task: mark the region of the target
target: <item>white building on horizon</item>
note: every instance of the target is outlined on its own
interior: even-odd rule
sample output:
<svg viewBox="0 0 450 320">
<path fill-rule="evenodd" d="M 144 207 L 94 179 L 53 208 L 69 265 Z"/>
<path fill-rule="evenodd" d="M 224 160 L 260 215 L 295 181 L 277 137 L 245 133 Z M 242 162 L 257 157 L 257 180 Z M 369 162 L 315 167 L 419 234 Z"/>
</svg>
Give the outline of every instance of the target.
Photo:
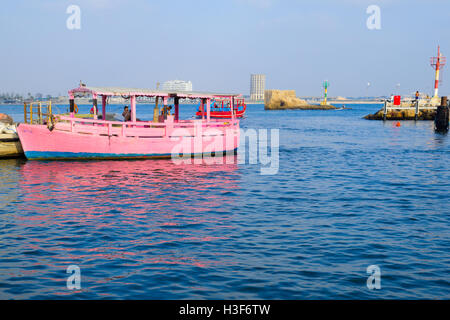
<svg viewBox="0 0 450 320">
<path fill-rule="evenodd" d="M 255 101 L 259 101 L 264 100 L 265 83 L 266 77 L 264 74 L 251 74 L 250 87 L 250 100 Z"/>
<path fill-rule="evenodd" d="M 190 81 L 176 80 L 170 80 L 163 83 L 161 89 L 167 91 L 192 91 L 193 89 L 192 82 Z"/>
</svg>

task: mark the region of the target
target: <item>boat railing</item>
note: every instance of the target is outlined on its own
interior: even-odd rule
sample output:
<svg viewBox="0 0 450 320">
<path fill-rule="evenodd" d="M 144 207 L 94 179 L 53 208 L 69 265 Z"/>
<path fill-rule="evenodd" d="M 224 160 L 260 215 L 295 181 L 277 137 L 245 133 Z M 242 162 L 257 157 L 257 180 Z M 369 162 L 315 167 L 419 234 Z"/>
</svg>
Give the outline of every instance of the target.
<svg viewBox="0 0 450 320">
<path fill-rule="evenodd" d="M 42 124 L 46 123 L 51 119 L 52 115 L 52 101 L 35 101 L 33 102 L 24 102 L 24 122 L 30 124 Z"/>
<path fill-rule="evenodd" d="M 200 125 L 202 129 L 209 128 L 214 128 L 222 131 L 228 128 L 233 128 L 238 122 L 238 120 L 231 121 L 223 121 L 212 119 L 209 122 L 200 120 L 182 120 L 174 121 L 171 116 L 164 122 L 140 121 L 133 122 L 129 121 L 125 122 L 119 121 L 107 121 L 95 119 L 77 118 L 69 116 L 58 115 L 57 118 L 57 124 L 55 128 L 57 130 L 79 133 L 80 134 L 88 134 L 108 136 L 147 138 L 162 138 L 176 135 L 175 129 L 185 129 L 195 135 Z"/>
</svg>

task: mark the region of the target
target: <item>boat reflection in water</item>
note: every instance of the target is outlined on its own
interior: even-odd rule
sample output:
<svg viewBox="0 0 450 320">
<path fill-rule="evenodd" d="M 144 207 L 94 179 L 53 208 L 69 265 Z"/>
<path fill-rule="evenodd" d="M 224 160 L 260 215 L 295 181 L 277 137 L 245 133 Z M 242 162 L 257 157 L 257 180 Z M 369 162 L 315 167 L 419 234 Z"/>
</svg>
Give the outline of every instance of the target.
<svg viewBox="0 0 450 320">
<path fill-rule="evenodd" d="M 138 286 L 146 279 L 141 275 L 134 278 L 133 274 L 144 269 L 163 270 L 170 280 L 170 270 L 182 267 L 206 267 L 224 262 L 216 257 L 222 254 L 216 250 L 209 252 L 208 248 L 227 238 L 232 224 L 232 207 L 239 195 L 240 175 L 236 164 L 195 165 L 177 165 L 168 160 L 137 160 L 133 161 L 28 161 L 19 169 L 21 176 L 19 189 L 22 196 L 19 213 L 15 217 L 15 227 L 9 232 L 17 232 L 21 240 L 15 240 L 10 244 L 17 251 L 33 250 L 37 256 L 30 255 L 25 264 L 42 265 L 44 260 L 46 267 L 58 270 L 72 264 L 79 265 L 84 272 L 85 287 L 95 288 L 96 294 L 107 294 L 111 288 L 101 288 L 113 279 L 128 278 L 125 284 L 121 283 L 121 290 L 125 290 L 128 283 Z M 61 289 L 60 279 L 49 279 L 45 287 L 46 295 L 71 293 Z M 52 288 L 52 281 L 58 289 Z M 168 286 L 175 284 L 169 280 Z M 231 160 L 236 163 L 236 156 Z"/>
<path fill-rule="evenodd" d="M 17 168 L 23 165 L 26 159 L 20 158 L 12 158 L 10 159 L 0 159 L 0 179 L 1 183 L 0 190 L 0 210 L 5 210 L 7 213 L 9 210 L 8 206 L 16 206 L 20 201 L 20 196 L 19 191 L 17 187 L 21 178 L 18 172 Z M 10 211 L 14 211 L 13 209 Z"/>
</svg>

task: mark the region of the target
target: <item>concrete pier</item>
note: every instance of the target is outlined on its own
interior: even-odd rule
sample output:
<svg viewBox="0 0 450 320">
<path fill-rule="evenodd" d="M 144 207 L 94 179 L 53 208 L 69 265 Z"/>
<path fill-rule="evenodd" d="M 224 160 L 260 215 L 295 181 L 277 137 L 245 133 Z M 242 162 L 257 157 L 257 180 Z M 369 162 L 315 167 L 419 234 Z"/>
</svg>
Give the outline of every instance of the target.
<svg viewBox="0 0 450 320">
<path fill-rule="evenodd" d="M 366 115 L 364 118 L 368 120 L 434 120 L 436 113 L 437 105 L 420 103 L 419 101 L 414 101 L 410 103 L 403 103 L 397 106 L 392 104 L 391 102 L 385 101 L 384 106 L 380 110 L 373 114 Z"/>
</svg>

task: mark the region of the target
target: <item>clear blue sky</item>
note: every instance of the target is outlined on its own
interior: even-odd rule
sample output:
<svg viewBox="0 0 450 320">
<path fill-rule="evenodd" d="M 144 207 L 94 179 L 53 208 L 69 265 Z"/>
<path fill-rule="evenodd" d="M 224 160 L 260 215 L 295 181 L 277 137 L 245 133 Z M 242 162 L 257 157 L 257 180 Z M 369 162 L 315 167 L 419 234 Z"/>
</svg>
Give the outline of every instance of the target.
<svg viewBox="0 0 450 320">
<path fill-rule="evenodd" d="M 80 79 L 90 85 L 106 85 L 140 87 L 154 87 L 156 82 L 174 79 L 192 80 L 195 90 L 237 92 L 248 94 L 250 73 L 263 73 L 267 75 L 266 89 L 295 89 L 299 96 L 322 94 L 321 82 L 326 79 L 330 80 L 329 96 L 344 96 L 388 95 L 395 91 L 396 84 L 400 83 L 400 94 L 411 93 L 417 89 L 431 93 L 434 77 L 428 58 L 435 55 L 439 44 L 444 55 L 450 56 L 450 1 L 446 0 L 334 0 L 309 1 L 269 0 L 238 0 L 216 1 L 207 0 L 173 1 L 123 0 L 3 0 L 0 15 L 0 37 L 2 45 L 0 52 L 0 92 L 67 94 L 68 89 L 76 87 Z M 73 3 L 81 7 L 81 30 L 66 29 L 67 7 Z M 381 7 L 381 30 L 368 30 L 366 9 L 371 3 Z M 450 70 L 445 66 L 440 94 L 450 95 Z"/>
</svg>

